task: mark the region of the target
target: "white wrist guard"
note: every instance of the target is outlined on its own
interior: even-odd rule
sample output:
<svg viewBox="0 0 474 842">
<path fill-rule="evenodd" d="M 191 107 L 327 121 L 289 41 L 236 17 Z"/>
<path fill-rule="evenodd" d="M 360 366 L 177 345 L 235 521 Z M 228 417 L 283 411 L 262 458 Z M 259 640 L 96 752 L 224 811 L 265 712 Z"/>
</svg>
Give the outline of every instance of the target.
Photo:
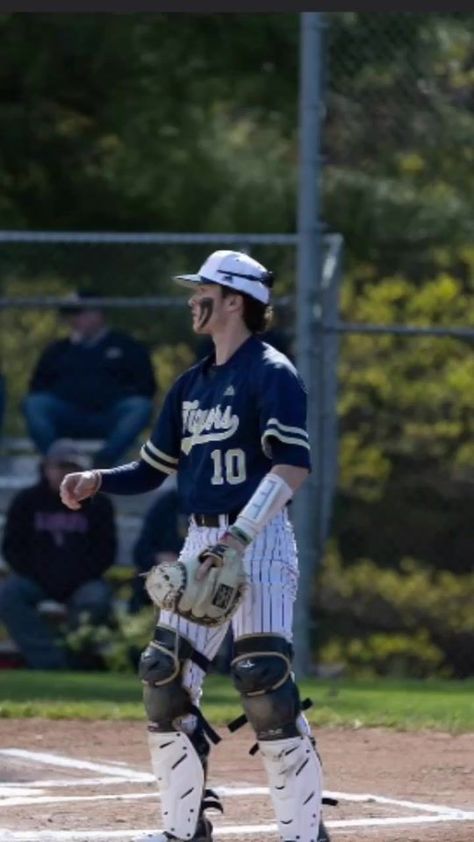
<svg viewBox="0 0 474 842">
<path fill-rule="evenodd" d="M 245 543 L 250 543 L 265 526 L 285 505 L 293 497 L 293 492 L 289 485 L 278 475 L 274 473 L 268 473 L 262 480 L 252 496 L 240 513 L 229 531 Z"/>
</svg>

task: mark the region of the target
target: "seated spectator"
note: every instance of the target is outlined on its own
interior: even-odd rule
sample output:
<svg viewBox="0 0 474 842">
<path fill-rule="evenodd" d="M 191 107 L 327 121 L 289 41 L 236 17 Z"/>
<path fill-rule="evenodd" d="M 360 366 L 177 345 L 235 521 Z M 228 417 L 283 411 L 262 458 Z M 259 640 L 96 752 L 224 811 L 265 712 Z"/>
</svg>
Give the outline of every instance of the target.
<svg viewBox="0 0 474 842">
<path fill-rule="evenodd" d="M 39 482 L 19 492 L 12 501 L 7 512 L 2 548 L 3 556 L 11 571 L 0 585 L 0 619 L 17 645 L 28 667 L 34 669 L 65 669 L 73 665 L 80 665 L 38 610 L 38 604 L 46 600 L 54 600 L 65 604 L 67 625 L 71 630 L 77 628 L 82 615 L 86 613 L 91 624 L 104 624 L 110 616 L 112 594 L 110 584 L 101 577 L 114 562 L 116 551 L 116 533 L 114 509 L 109 498 L 99 493 L 78 511 L 72 511 L 62 504 L 58 492 L 61 481 L 66 473 L 87 468 L 84 457 L 74 451 L 74 442 L 59 439 L 50 449 L 41 464 Z"/>
<path fill-rule="evenodd" d="M 28 394 L 22 404 L 29 434 L 41 453 L 45 454 L 56 439 L 63 437 L 93 439 L 98 437 L 106 442 L 95 458 L 95 467 L 106 467 L 119 461 L 151 419 L 156 382 L 150 356 L 144 345 L 124 332 L 108 328 L 103 310 L 87 303 L 93 293 L 80 292 L 69 298 L 60 311 L 70 328 L 70 336 L 53 342 L 46 347 L 40 357 L 31 378 Z"/>
<path fill-rule="evenodd" d="M 3 425 L 5 408 L 6 400 L 6 384 L 4 375 L 0 371 L 0 439 L 2 438 L 3 432 Z"/>
</svg>

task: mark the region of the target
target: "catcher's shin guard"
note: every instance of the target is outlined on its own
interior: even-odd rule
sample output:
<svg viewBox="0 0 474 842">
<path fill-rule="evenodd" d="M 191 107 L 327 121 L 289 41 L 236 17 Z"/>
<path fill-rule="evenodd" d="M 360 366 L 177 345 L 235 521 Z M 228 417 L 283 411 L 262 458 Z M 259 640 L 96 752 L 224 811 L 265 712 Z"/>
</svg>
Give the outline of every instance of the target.
<svg viewBox="0 0 474 842">
<path fill-rule="evenodd" d="M 181 840 L 192 840 L 196 831 L 204 789 L 204 770 L 200 759 L 189 737 L 182 732 L 149 732 L 149 746 L 153 771 L 156 776 L 161 796 L 161 808 L 163 823 L 166 831 Z"/>
<path fill-rule="evenodd" d="M 322 773 L 320 761 L 309 737 L 305 735 L 281 740 L 262 740 L 259 745 L 269 784 L 271 797 L 281 838 L 287 840 L 298 840 L 298 842 L 318 842 L 321 815 Z"/>
<path fill-rule="evenodd" d="M 232 731 L 247 719 L 255 731 L 269 783 L 274 808 L 282 839 L 303 842 L 317 842 L 321 815 L 322 789 L 322 772 L 320 760 L 306 720 L 302 713 L 302 706 L 291 668 L 292 646 L 283 636 L 271 634 L 243 636 L 235 641 L 232 671 L 235 686 L 239 690 L 246 716 L 241 717 L 229 726 Z"/>
<path fill-rule="evenodd" d="M 222 809 L 216 797 L 210 799 L 205 783 L 209 745 L 204 732 L 216 743 L 220 739 L 194 705 L 182 681 L 182 670 L 186 659 L 192 659 L 204 670 L 207 666 L 207 659 L 195 651 L 190 642 L 181 636 L 173 629 L 158 625 L 153 640 L 142 654 L 139 666 L 139 674 L 144 686 L 144 701 L 149 720 L 149 747 L 153 771 L 156 776 L 161 795 L 161 806 L 165 837 L 186 840 L 200 839 L 194 836 L 201 826 L 205 828 L 202 812 L 208 805 Z"/>
</svg>

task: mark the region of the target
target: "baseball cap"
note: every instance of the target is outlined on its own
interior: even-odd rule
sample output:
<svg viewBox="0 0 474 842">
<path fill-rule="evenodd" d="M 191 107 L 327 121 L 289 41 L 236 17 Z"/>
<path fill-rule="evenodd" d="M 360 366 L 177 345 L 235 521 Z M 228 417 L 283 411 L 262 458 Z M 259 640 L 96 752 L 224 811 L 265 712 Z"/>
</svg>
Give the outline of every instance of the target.
<svg viewBox="0 0 474 842">
<path fill-rule="evenodd" d="M 90 466 L 90 460 L 87 454 L 79 452 L 73 440 L 65 439 L 57 439 L 50 447 L 46 453 L 44 459 L 48 463 L 65 464 L 78 467 L 86 471 Z"/>
<path fill-rule="evenodd" d="M 214 283 L 231 288 L 238 292 L 243 293 L 265 304 L 269 304 L 270 296 L 270 291 L 274 278 L 273 273 L 268 271 L 263 265 L 245 253 L 229 250 L 218 250 L 211 254 L 202 265 L 197 274 L 178 275 L 173 278 L 178 284 L 189 287 L 204 283 Z"/>
<path fill-rule="evenodd" d="M 90 303 L 92 299 L 99 298 L 101 297 L 100 293 L 88 290 L 78 290 L 67 295 L 64 299 L 59 308 L 59 312 L 63 315 L 71 315 L 88 310 L 97 310 L 102 309 L 97 305 Z"/>
</svg>

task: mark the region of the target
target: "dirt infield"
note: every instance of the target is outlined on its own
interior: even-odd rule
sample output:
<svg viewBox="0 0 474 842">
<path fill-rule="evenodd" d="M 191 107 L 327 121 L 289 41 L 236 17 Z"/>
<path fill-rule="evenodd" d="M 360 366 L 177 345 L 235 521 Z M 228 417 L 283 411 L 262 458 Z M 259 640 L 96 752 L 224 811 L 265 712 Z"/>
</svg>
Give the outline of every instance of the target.
<svg viewBox="0 0 474 842">
<path fill-rule="evenodd" d="M 72 839 L 81 841 L 131 839 L 131 831 L 159 826 L 159 814 L 155 783 L 151 779 L 145 728 L 141 723 L 31 720 L 0 720 L 0 841 L 45 842 Z M 376 728 L 355 730 L 325 728 L 316 735 L 325 770 L 325 790 L 340 793 L 339 806 L 324 808 L 332 839 L 369 839 L 385 842 L 471 842 L 474 836 L 474 808 L 472 792 L 474 748 L 474 734 L 453 736 L 435 732 L 408 733 Z M 222 796 L 226 814 L 215 816 L 216 839 L 277 841 L 269 798 L 259 756 L 252 757 L 247 753 L 253 738 L 247 728 L 232 737 L 222 730 L 223 741 L 213 749 L 209 785 L 229 788 Z"/>
</svg>

